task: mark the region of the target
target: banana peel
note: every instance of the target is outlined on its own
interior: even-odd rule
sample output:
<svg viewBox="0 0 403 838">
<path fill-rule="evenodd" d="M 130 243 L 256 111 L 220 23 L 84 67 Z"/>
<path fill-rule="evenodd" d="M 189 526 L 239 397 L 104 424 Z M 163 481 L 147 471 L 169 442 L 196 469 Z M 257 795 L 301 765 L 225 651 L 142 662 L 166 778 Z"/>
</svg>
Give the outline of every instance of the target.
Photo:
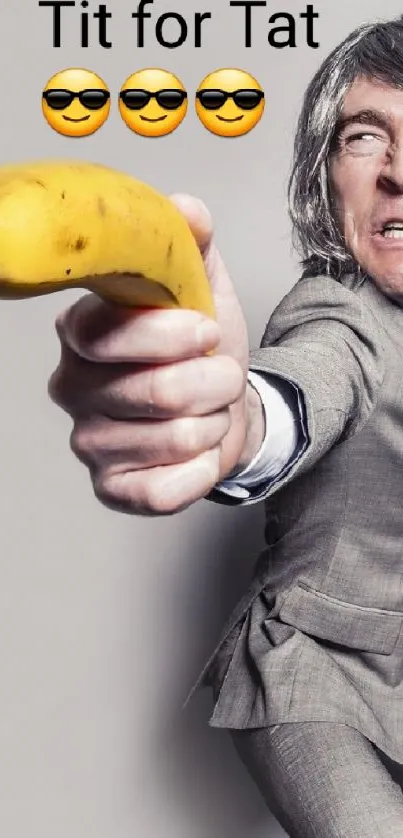
<svg viewBox="0 0 403 838">
<path fill-rule="evenodd" d="M 199 249 L 184 217 L 171 201 L 148 185 L 127 174 L 97 163 L 59 160 L 47 160 L 0 166 L 0 299 L 20 299 L 47 294 L 75 287 L 88 289 L 106 300 L 123 306 L 192 309 L 216 320 L 216 314 L 212 294 Z"/>
</svg>

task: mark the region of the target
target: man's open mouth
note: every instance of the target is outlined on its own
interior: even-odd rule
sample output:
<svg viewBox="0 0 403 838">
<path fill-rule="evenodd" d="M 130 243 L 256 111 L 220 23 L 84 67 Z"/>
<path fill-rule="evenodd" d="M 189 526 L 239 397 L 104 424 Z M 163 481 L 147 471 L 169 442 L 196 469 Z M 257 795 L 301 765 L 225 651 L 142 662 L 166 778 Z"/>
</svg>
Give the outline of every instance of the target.
<svg viewBox="0 0 403 838">
<path fill-rule="evenodd" d="M 225 118 L 219 115 L 217 115 L 217 119 L 221 121 L 228 122 L 233 123 L 231 122 L 236 122 L 241 120 L 244 118 L 243 115 L 233 118 Z"/>
<path fill-rule="evenodd" d="M 81 118 L 73 118 L 63 115 L 63 119 L 67 121 L 75 122 L 79 122 L 88 120 L 90 117 L 90 115 L 87 115 Z"/>
<path fill-rule="evenodd" d="M 151 122 L 153 123 L 165 120 L 168 117 L 165 115 L 162 116 L 157 118 L 149 118 L 144 116 L 140 116 L 140 120 L 141 119 L 144 121 Z"/>
<path fill-rule="evenodd" d="M 378 230 L 376 232 L 384 238 L 387 239 L 403 239 L 403 220 L 392 220 L 387 222 Z"/>
</svg>

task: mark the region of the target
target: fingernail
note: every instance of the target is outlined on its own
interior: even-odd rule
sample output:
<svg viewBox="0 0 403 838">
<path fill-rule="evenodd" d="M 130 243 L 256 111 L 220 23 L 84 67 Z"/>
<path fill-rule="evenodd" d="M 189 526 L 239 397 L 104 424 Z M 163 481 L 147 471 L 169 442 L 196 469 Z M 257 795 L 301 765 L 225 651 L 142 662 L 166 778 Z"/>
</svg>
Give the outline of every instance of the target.
<svg viewBox="0 0 403 838">
<path fill-rule="evenodd" d="M 218 324 L 211 320 L 204 320 L 196 329 L 196 336 L 199 347 L 205 348 L 206 346 L 215 345 L 220 340 L 220 330 Z"/>
</svg>

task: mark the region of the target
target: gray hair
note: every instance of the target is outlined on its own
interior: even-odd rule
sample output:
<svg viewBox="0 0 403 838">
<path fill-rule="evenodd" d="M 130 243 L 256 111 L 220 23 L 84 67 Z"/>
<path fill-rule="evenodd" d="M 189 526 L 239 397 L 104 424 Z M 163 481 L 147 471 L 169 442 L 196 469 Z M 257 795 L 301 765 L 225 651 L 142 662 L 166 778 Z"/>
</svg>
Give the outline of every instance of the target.
<svg viewBox="0 0 403 838">
<path fill-rule="evenodd" d="M 403 16 L 391 21 L 364 24 L 353 31 L 324 61 L 307 88 L 297 126 L 294 147 L 294 160 L 288 186 L 289 211 L 293 227 L 293 241 L 302 258 L 302 264 L 306 273 L 325 273 L 337 277 L 349 270 L 356 272 L 360 268 L 347 250 L 334 216 L 328 182 L 328 159 L 336 124 L 340 114 L 346 92 L 357 77 L 376 78 L 395 87 L 403 87 Z"/>
</svg>

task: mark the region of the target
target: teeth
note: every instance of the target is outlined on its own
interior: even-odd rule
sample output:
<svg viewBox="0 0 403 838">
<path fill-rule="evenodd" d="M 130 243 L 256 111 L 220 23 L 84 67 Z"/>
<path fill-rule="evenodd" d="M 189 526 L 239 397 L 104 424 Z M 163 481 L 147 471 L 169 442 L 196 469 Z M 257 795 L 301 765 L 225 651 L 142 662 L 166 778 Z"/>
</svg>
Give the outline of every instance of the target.
<svg viewBox="0 0 403 838">
<path fill-rule="evenodd" d="M 403 228 L 388 228 L 383 232 L 383 236 L 386 238 L 403 238 Z"/>
</svg>

